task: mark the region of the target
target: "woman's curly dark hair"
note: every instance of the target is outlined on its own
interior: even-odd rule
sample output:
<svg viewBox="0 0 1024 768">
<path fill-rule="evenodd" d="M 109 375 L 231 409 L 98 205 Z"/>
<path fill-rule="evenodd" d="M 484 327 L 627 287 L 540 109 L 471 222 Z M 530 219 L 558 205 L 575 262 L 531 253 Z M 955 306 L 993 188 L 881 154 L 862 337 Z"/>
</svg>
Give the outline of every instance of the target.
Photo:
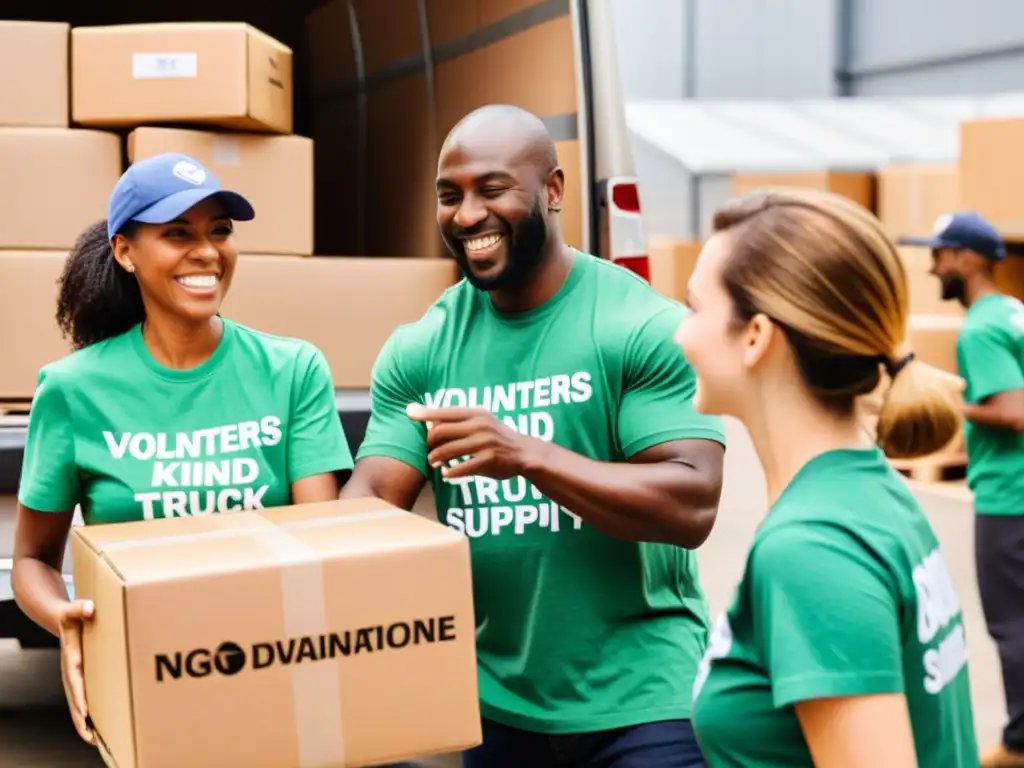
<svg viewBox="0 0 1024 768">
<path fill-rule="evenodd" d="M 107 233 L 107 223 L 105 219 L 95 223 L 82 232 L 70 254 L 60 279 L 56 318 L 64 336 L 70 338 L 76 350 L 126 332 L 145 318 L 145 313 L 138 281 L 115 261 Z M 131 240 L 139 228 L 135 222 L 129 222 L 119 233 Z"/>
</svg>

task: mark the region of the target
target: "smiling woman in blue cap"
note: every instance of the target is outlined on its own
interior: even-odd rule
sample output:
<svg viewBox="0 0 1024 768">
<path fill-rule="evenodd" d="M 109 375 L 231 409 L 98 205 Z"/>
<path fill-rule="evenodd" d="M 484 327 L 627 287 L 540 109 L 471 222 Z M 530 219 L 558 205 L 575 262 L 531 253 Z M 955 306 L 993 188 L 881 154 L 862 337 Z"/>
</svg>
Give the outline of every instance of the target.
<svg viewBox="0 0 1024 768">
<path fill-rule="evenodd" d="M 93 615 L 91 603 L 69 600 L 61 574 L 63 554 L 76 505 L 80 505 L 86 524 L 204 515 L 336 499 L 340 491 L 334 472 L 352 469 L 352 458 L 336 411 L 332 378 L 323 354 L 308 342 L 263 334 L 218 315 L 239 259 L 233 240 L 233 222 L 254 219 L 254 209 L 242 195 L 222 189 L 215 177 L 193 158 L 168 152 L 136 163 L 126 171 L 112 191 L 107 218 L 84 231 L 66 263 L 58 299 L 57 320 L 76 348 L 72 354 L 41 368 L 31 412 L 21 478 L 12 581 L 16 600 L 28 617 L 61 639 L 64 681 L 75 726 L 86 742 L 95 743 L 87 712 L 81 669 L 81 625 Z"/>
</svg>

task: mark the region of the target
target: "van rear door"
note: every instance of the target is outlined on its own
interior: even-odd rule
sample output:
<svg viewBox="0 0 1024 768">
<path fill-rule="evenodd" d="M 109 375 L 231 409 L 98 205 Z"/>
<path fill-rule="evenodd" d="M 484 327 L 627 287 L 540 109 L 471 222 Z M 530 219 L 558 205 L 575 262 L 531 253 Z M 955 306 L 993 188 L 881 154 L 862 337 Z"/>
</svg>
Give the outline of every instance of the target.
<svg viewBox="0 0 1024 768">
<path fill-rule="evenodd" d="M 309 15 L 313 136 L 317 148 L 316 189 L 319 252 L 330 254 L 437 257 L 445 253 L 435 225 L 434 179 L 439 145 L 456 122 L 472 110 L 490 103 L 512 103 L 543 117 L 553 135 L 566 176 L 566 197 L 562 212 L 563 233 L 569 244 L 641 270 L 642 240 L 632 166 L 619 87 L 609 0 L 332 0 Z"/>
</svg>

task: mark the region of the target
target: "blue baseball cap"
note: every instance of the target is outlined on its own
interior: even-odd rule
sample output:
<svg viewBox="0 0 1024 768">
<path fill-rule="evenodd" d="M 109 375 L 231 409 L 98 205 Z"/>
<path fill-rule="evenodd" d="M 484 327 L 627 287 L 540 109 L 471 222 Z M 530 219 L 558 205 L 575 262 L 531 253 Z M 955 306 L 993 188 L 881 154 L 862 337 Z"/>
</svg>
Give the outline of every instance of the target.
<svg viewBox="0 0 1024 768">
<path fill-rule="evenodd" d="M 898 239 L 899 245 L 921 246 L 934 249 L 943 248 L 966 249 L 973 251 L 986 258 L 1000 262 L 1006 255 L 1005 245 L 997 229 L 983 217 L 974 212 L 957 212 L 944 215 L 938 219 L 930 237 L 903 237 Z"/>
<path fill-rule="evenodd" d="M 112 238 L 128 221 L 157 224 L 170 222 L 201 201 L 217 194 L 226 205 L 229 218 L 245 222 L 255 218 L 255 212 L 248 200 L 238 193 L 222 189 L 217 178 L 197 161 L 186 155 L 178 153 L 162 153 L 133 163 L 124 173 L 115 186 L 109 199 L 107 223 L 108 238 Z"/>
</svg>

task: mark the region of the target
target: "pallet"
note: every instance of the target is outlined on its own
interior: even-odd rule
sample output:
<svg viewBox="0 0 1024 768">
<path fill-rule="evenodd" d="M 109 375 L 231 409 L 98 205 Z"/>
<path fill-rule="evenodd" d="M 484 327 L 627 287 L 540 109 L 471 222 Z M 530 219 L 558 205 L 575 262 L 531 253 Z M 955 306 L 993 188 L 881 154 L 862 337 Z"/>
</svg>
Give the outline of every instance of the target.
<svg viewBox="0 0 1024 768">
<path fill-rule="evenodd" d="M 967 461 L 966 454 L 961 451 L 942 452 L 918 459 L 908 460 L 890 460 L 891 465 L 902 474 L 916 481 L 930 483 L 960 481 L 965 478 Z"/>
<path fill-rule="evenodd" d="M 8 400 L 0 399 L 0 416 L 26 416 L 29 412 L 31 404 L 31 400 L 18 400 L 14 399 Z"/>
</svg>

